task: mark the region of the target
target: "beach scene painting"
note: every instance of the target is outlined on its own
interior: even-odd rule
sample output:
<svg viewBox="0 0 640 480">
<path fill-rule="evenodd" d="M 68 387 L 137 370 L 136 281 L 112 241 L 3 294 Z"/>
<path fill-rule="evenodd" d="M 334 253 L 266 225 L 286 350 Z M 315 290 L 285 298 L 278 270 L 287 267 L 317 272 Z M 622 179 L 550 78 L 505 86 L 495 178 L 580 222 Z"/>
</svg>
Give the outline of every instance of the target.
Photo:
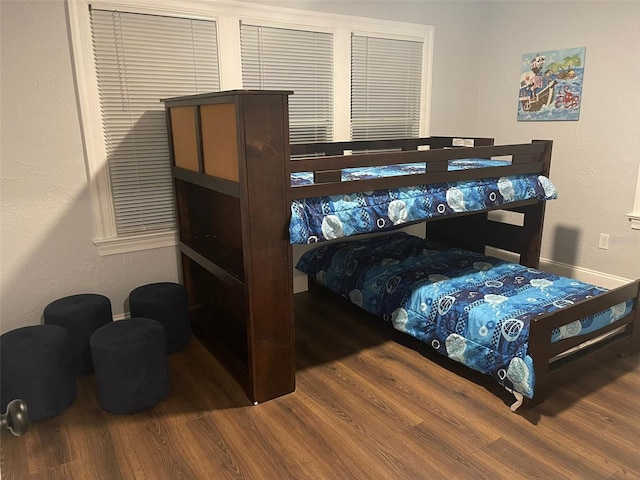
<svg viewBox="0 0 640 480">
<path fill-rule="evenodd" d="M 581 103 L 586 47 L 573 48 L 524 54 L 522 57 L 518 107 L 518 121 L 563 121 L 579 119 Z"/>
</svg>

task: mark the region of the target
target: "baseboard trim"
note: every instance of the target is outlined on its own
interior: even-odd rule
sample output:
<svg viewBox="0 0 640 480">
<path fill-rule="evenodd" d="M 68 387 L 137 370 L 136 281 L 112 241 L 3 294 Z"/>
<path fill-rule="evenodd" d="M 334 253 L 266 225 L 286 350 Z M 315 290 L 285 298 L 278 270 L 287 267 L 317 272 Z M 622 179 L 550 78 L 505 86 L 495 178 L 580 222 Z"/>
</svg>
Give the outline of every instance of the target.
<svg viewBox="0 0 640 480">
<path fill-rule="evenodd" d="M 563 276 L 573 278 L 577 280 L 610 289 L 616 288 L 631 282 L 631 280 L 622 277 L 611 275 L 606 273 L 566 264 L 546 259 L 541 259 L 540 269 Z"/>
<path fill-rule="evenodd" d="M 559 262 L 544 258 L 540 258 L 540 269 L 552 273 L 562 276 L 572 278 L 584 282 L 610 289 L 616 288 L 631 282 L 633 280 L 585 268 Z M 486 248 L 487 255 L 495 256 L 513 262 L 518 262 L 518 255 L 490 247 Z"/>
</svg>

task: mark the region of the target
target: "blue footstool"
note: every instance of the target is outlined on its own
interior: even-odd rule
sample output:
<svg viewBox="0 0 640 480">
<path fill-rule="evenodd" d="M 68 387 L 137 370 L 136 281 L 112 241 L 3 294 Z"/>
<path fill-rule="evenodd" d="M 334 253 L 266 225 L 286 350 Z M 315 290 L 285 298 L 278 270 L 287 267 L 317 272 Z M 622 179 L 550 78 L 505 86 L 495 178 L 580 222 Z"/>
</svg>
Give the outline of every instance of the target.
<svg viewBox="0 0 640 480">
<path fill-rule="evenodd" d="M 99 328 L 113 320 L 111 304 L 107 297 L 97 294 L 78 294 L 59 299 L 49 304 L 44 310 L 44 323 L 63 327 L 68 331 L 70 339 L 73 359 L 74 370 L 76 375 L 82 375 L 92 373 L 93 369 L 89 340 L 91 335 Z"/>
<path fill-rule="evenodd" d="M 91 336 L 90 342 L 99 402 L 102 408 L 109 412 L 122 414 L 139 412 L 155 405 L 166 397 L 169 391 L 168 363 L 164 330 L 161 324 L 155 320 L 144 318 L 133 318 L 112 322 L 101 327 Z"/>
<path fill-rule="evenodd" d="M 52 417 L 60 413 L 73 403 L 76 396 L 76 387 L 69 336 L 63 327 L 52 325 L 36 325 L 15 329 L 0 336 L 0 410 L 4 411 L 12 400 L 21 399 L 27 404 L 30 420 L 37 421 Z"/>
<path fill-rule="evenodd" d="M 131 317 L 138 317 L 154 319 L 161 323 L 165 330 L 168 353 L 174 353 L 185 348 L 189 344 L 191 332 L 189 318 L 186 287 L 180 284 L 169 282 L 163 282 L 140 286 L 129 293 L 129 302 Z"/>
</svg>

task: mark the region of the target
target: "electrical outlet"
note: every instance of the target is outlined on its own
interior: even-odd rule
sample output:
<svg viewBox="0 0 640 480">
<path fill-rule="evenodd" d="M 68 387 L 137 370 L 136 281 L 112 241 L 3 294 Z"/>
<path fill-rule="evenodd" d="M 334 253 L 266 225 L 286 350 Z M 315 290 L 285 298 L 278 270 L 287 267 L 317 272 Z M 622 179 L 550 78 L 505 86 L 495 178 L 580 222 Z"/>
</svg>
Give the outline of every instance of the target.
<svg viewBox="0 0 640 480">
<path fill-rule="evenodd" d="M 598 248 L 607 250 L 609 247 L 609 234 L 607 234 L 601 233 L 600 236 L 599 241 Z"/>
</svg>

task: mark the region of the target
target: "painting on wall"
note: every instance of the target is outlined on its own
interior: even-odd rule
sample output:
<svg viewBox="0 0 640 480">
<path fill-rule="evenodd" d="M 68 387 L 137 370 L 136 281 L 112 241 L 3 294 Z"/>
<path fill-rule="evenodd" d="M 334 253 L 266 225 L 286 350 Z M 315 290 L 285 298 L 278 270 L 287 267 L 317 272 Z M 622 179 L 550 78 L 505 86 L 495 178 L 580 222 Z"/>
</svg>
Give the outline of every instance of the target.
<svg viewBox="0 0 640 480">
<path fill-rule="evenodd" d="M 548 51 L 526 54 L 522 56 L 518 109 L 518 121 L 556 121 L 579 120 L 586 49 L 585 47 L 574 48 Z"/>
</svg>

